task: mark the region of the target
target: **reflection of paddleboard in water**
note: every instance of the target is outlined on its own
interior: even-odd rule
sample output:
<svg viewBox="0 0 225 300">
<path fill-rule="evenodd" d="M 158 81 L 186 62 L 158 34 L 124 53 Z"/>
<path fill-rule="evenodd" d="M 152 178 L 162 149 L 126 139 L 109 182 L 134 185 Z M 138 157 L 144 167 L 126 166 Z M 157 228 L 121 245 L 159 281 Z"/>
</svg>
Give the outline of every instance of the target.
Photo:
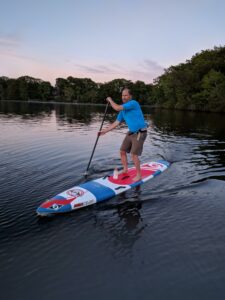
<svg viewBox="0 0 225 300">
<path fill-rule="evenodd" d="M 149 180 L 160 174 L 164 171 L 169 167 L 170 163 L 164 160 L 161 160 L 153 162 L 145 163 L 141 165 L 142 180 L 134 183 L 133 179 L 136 175 L 136 168 L 129 168 L 127 173 L 119 174 L 116 176 L 111 175 L 107 176 L 81 184 L 65 191 L 46 201 L 42 203 L 40 207 L 39 206 L 37 210 L 37 214 L 42 216 L 51 215 L 68 212 L 102 201 L 110 199 L 114 196 L 130 189 L 133 187 L 140 185 Z"/>
</svg>

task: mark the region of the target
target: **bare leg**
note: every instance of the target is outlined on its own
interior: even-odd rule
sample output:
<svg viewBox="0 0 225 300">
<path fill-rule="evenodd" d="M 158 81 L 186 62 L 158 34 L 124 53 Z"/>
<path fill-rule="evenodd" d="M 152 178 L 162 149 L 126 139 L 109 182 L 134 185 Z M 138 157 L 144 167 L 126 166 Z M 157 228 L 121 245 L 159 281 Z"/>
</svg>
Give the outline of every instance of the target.
<svg viewBox="0 0 225 300">
<path fill-rule="evenodd" d="M 120 151 L 121 161 L 121 162 L 123 166 L 123 172 L 126 173 L 127 173 L 128 169 L 127 156 L 126 152 L 124 151 Z"/>
<path fill-rule="evenodd" d="M 142 177 L 141 174 L 140 162 L 138 156 L 134 154 L 132 154 L 132 159 L 134 163 L 136 170 L 136 175 L 134 179 L 132 180 L 137 181 L 141 180 Z"/>
</svg>

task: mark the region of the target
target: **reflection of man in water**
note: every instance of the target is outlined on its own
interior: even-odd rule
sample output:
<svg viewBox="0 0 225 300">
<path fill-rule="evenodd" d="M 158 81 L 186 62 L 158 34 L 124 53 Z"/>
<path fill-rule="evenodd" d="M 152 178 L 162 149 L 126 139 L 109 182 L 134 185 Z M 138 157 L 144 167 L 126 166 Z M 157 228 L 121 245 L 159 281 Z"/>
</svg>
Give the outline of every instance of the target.
<svg viewBox="0 0 225 300">
<path fill-rule="evenodd" d="M 120 218 L 124 220 L 126 227 L 129 230 L 134 230 L 138 225 L 141 219 L 140 209 L 142 208 L 141 202 L 137 201 L 138 202 L 127 202 L 122 205 L 118 205 L 118 214 Z M 136 233 L 143 230 L 145 228 L 141 227 Z"/>
<path fill-rule="evenodd" d="M 119 105 L 114 102 L 111 97 L 107 97 L 107 101 L 109 102 L 113 109 L 119 112 L 116 121 L 106 128 L 102 130 L 99 134 L 102 135 L 112 130 L 118 126 L 121 122 L 125 121 L 129 129 L 128 133 L 127 133 L 121 146 L 120 151 L 121 160 L 123 167 L 123 173 L 127 173 L 128 169 L 127 157 L 127 153 L 130 153 L 136 169 L 136 177 L 132 180 L 137 181 L 141 181 L 141 175 L 140 162 L 138 156 L 142 155 L 143 145 L 147 135 L 147 130 L 146 125 L 142 111 L 138 102 L 132 99 L 132 94 L 129 88 L 125 88 L 122 92 L 122 100 L 123 104 Z"/>
</svg>

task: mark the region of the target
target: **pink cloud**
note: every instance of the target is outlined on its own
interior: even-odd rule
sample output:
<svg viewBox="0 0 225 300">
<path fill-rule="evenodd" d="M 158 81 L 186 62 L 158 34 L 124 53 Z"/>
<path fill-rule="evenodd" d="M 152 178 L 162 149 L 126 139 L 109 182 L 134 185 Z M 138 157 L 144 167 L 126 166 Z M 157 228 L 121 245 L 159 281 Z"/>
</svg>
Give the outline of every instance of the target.
<svg viewBox="0 0 225 300">
<path fill-rule="evenodd" d="M 49 63 L 43 60 L 21 54 L 21 40 L 18 36 L 14 36 L 0 36 L 0 76 L 6 76 L 14 78 L 20 76 L 27 75 L 49 81 L 54 85 L 56 77 L 61 77 L 65 78 L 69 76 L 78 77 L 87 77 L 97 82 L 104 82 L 119 78 L 125 78 L 134 81 L 141 80 L 147 83 L 153 82 L 153 79 L 163 73 L 163 67 L 158 64 L 158 63 L 151 60 L 143 60 L 140 64 L 126 66 L 113 63 L 106 64 L 102 63 L 98 64 L 92 62 L 86 63 L 79 62 L 79 64 L 68 61 L 63 61 L 56 64 Z"/>
</svg>

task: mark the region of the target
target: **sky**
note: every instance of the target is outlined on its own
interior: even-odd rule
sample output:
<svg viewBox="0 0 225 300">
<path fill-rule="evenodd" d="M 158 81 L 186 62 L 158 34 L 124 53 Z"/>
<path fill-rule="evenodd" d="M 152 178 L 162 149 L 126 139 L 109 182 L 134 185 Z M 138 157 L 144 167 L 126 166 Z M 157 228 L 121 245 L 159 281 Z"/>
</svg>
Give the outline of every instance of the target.
<svg viewBox="0 0 225 300">
<path fill-rule="evenodd" d="M 203 50 L 225 45 L 225 0 L 119 0 L 33 0 L 0 0 L 0 76 L 15 78 L 26 75 L 49 81 L 54 84 L 57 77 L 65 78 L 69 76 L 82 78 L 87 77 L 97 82 L 105 82 L 118 78 L 125 78 L 133 81 L 141 80 L 148 84 L 163 73 L 165 69 L 172 65 L 183 63 L 197 53 Z"/>
</svg>

